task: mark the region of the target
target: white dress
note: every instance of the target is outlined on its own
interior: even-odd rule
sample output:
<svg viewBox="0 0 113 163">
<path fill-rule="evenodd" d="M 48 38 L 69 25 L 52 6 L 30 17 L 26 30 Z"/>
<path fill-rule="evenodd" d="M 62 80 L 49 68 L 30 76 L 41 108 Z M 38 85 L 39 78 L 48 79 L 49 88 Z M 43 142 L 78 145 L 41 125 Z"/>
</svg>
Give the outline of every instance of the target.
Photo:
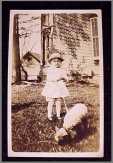
<svg viewBox="0 0 113 163">
<path fill-rule="evenodd" d="M 50 98 L 57 98 L 69 96 L 69 92 L 68 89 L 67 89 L 65 84 L 64 81 L 60 80 L 61 81 L 56 81 L 60 79 L 60 78 L 64 78 L 67 79 L 67 76 L 65 71 L 61 68 L 50 67 L 49 69 L 48 67 L 47 74 L 47 80 L 44 88 L 42 92 L 42 95 Z"/>
</svg>

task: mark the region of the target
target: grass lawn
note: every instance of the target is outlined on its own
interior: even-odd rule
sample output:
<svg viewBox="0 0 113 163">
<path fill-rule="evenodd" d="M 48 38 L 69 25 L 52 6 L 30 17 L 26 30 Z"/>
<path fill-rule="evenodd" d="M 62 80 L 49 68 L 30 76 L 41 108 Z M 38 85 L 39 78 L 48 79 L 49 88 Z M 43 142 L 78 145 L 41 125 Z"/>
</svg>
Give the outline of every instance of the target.
<svg viewBox="0 0 113 163">
<path fill-rule="evenodd" d="M 41 92 L 43 88 L 43 84 L 29 85 L 12 85 L 12 141 L 13 151 L 22 152 L 78 152 L 97 152 L 99 148 L 99 106 L 100 108 L 99 101 L 99 87 L 94 85 L 90 85 L 71 83 L 68 87 L 70 94 L 70 96 L 66 98 L 66 103 L 69 108 L 74 104 L 78 102 L 84 102 L 88 107 L 88 128 L 85 134 L 78 139 L 78 141 L 74 139 L 67 143 L 68 144 L 60 145 L 56 143 L 54 138 L 55 130 L 55 126 L 62 127 L 63 120 L 60 121 L 56 120 L 52 121 L 54 122 L 49 122 L 47 118 L 47 104 L 44 97 L 41 96 Z M 64 112 L 64 105 L 62 101 L 62 112 Z"/>
</svg>

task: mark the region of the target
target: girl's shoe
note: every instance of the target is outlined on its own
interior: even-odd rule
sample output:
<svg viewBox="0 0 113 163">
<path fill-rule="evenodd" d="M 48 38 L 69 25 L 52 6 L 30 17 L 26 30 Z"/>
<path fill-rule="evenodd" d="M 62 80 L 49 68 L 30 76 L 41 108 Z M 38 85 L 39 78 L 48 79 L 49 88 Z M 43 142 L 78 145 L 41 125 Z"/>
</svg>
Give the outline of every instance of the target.
<svg viewBox="0 0 113 163">
<path fill-rule="evenodd" d="M 52 117 L 48 117 L 49 120 L 52 121 Z"/>
<path fill-rule="evenodd" d="M 61 120 L 61 117 L 57 117 L 58 120 Z"/>
</svg>

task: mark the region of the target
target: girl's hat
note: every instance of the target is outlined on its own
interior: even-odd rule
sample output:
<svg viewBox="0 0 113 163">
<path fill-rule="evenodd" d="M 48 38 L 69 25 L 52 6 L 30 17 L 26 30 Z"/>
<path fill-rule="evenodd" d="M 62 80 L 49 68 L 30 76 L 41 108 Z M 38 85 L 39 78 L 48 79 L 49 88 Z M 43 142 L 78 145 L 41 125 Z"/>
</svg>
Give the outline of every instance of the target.
<svg viewBox="0 0 113 163">
<path fill-rule="evenodd" d="M 62 62 L 64 60 L 59 53 L 54 53 L 49 57 L 48 62 L 50 62 L 54 59 L 56 59 L 56 58 L 61 60 Z"/>
</svg>

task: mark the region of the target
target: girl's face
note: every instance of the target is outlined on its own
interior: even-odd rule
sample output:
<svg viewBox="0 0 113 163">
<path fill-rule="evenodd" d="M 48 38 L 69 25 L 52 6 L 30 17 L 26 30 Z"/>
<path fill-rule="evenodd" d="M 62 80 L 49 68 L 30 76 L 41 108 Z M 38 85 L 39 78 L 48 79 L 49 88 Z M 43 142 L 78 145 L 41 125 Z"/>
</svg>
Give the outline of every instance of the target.
<svg viewBox="0 0 113 163">
<path fill-rule="evenodd" d="M 52 60 L 51 61 L 51 65 L 52 65 L 58 68 L 61 67 L 62 61 L 60 59 L 56 58 Z"/>
</svg>

